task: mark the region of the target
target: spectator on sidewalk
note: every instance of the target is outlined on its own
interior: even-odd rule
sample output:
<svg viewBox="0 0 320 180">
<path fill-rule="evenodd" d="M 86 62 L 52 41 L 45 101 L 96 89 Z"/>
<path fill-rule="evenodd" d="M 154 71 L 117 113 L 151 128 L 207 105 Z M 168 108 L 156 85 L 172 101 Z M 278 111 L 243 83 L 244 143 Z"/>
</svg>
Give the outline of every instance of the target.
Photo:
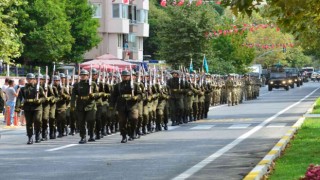
<svg viewBox="0 0 320 180">
<path fill-rule="evenodd" d="M 10 119 L 11 125 L 9 126 L 13 126 L 14 117 L 15 107 L 16 99 L 18 96 L 20 89 L 17 90 L 17 92 L 14 88 L 14 80 L 10 79 L 8 82 L 9 86 L 6 90 L 6 92 L 7 100 L 6 105 L 10 107 Z"/>
<path fill-rule="evenodd" d="M 1 95 L 2 94 L 4 99 L 3 99 L 5 103 L 7 101 L 6 97 L 7 99 L 6 94 L 6 89 L 7 89 L 9 85 L 8 84 L 9 78 L 6 78 L 5 80 L 5 84 L 1 87 L 2 91 Z M 5 113 L 5 107 L 4 105 L 3 111 L 4 119 L 4 124 L 5 122 L 5 118 L 6 120 Z"/>
<path fill-rule="evenodd" d="M 20 123 L 20 125 L 24 126 L 26 123 L 25 119 L 24 112 L 22 109 L 18 114 L 19 119 Z M 16 92 L 19 88 L 21 88 L 25 86 L 25 78 L 20 78 L 18 82 L 18 86 L 17 84 L 15 87 Z M 20 101 L 21 102 L 23 102 L 23 98 L 22 96 L 18 96 L 17 98 L 21 98 Z"/>
</svg>

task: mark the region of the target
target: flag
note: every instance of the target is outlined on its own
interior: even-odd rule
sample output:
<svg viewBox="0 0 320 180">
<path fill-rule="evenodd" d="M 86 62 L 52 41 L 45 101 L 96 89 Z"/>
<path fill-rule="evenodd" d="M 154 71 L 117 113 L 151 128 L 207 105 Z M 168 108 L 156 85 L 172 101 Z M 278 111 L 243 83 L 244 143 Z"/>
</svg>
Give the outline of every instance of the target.
<svg viewBox="0 0 320 180">
<path fill-rule="evenodd" d="M 202 0 L 198 0 L 196 4 L 196 6 L 198 6 L 202 4 Z"/>
<path fill-rule="evenodd" d="M 184 4 L 184 0 L 180 0 L 180 2 L 176 5 L 181 6 Z"/>
<path fill-rule="evenodd" d="M 207 61 L 205 56 L 204 54 L 203 63 L 203 67 L 206 73 L 208 73 L 209 69 Z"/>
<path fill-rule="evenodd" d="M 191 59 L 189 68 L 189 72 L 192 73 L 193 71 L 193 69 L 192 58 Z"/>
<path fill-rule="evenodd" d="M 123 0 L 124 5 L 125 4 L 128 4 L 129 2 L 129 0 Z"/>
<path fill-rule="evenodd" d="M 161 2 L 161 6 L 164 7 L 166 7 L 166 2 L 167 4 L 166 0 L 162 0 Z"/>
</svg>

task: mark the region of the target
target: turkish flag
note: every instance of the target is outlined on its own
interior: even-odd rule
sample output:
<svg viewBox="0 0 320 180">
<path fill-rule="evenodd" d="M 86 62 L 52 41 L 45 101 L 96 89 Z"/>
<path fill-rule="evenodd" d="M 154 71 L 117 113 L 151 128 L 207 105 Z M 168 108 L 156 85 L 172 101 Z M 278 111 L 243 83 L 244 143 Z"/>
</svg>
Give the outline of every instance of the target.
<svg viewBox="0 0 320 180">
<path fill-rule="evenodd" d="M 198 0 L 196 4 L 196 6 L 198 6 L 202 4 L 202 0 Z"/>
<path fill-rule="evenodd" d="M 162 0 L 161 2 L 161 6 L 166 7 L 166 2 L 167 4 L 166 0 Z"/>
<path fill-rule="evenodd" d="M 123 0 L 124 5 L 125 4 L 128 4 L 129 2 L 129 0 Z"/>
<path fill-rule="evenodd" d="M 184 4 L 184 0 L 180 0 L 180 2 L 176 5 L 181 6 Z"/>
</svg>

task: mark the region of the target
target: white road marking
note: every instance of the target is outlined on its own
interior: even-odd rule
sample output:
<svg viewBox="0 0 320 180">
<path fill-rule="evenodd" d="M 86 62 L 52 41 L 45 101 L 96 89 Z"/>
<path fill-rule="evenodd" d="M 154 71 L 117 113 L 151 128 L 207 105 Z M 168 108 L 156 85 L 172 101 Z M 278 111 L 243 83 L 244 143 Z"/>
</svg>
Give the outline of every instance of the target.
<svg viewBox="0 0 320 180">
<path fill-rule="evenodd" d="M 215 109 L 218 108 L 225 106 L 227 106 L 227 104 L 223 104 L 225 105 L 214 106 L 209 108 L 209 110 Z"/>
<path fill-rule="evenodd" d="M 214 127 L 214 125 L 198 125 L 192 128 L 189 128 L 194 130 L 205 129 L 212 129 L 210 128 Z"/>
<path fill-rule="evenodd" d="M 285 127 L 287 123 L 272 123 L 268 125 L 267 128 L 274 128 Z"/>
<path fill-rule="evenodd" d="M 173 130 L 180 127 L 181 126 L 168 126 L 168 130 Z"/>
<path fill-rule="evenodd" d="M 320 88 L 317 88 L 309 94 L 304 97 L 297 102 L 289 106 L 270 117 L 249 131 L 239 137 L 219 150 L 197 164 L 190 168 L 173 179 L 174 180 L 180 180 L 188 178 L 203 168 L 207 165 L 215 160 L 230 150 L 243 141 L 256 132 L 262 128 L 268 123 L 276 118 L 288 110 L 299 104 L 314 93 Z"/>
<path fill-rule="evenodd" d="M 235 124 L 229 127 L 227 128 L 230 129 L 243 129 L 247 128 L 252 124 Z"/>
<path fill-rule="evenodd" d="M 68 145 L 67 145 L 56 148 L 45 150 L 48 152 L 55 151 L 67 148 L 72 147 L 80 144 L 70 144 Z"/>
</svg>

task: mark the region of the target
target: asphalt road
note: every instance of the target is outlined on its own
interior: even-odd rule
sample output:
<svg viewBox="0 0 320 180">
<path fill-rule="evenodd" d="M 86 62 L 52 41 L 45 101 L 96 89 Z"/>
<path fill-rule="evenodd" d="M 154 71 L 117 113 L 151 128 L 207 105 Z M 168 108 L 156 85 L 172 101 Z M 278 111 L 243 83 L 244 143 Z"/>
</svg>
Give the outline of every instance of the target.
<svg viewBox="0 0 320 180">
<path fill-rule="evenodd" d="M 26 144 L 27 139 L 24 127 L 9 129 L 0 126 L 0 180 L 19 179 L 23 180 L 52 179 L 84 180 L 91 179 L 114 180 L 140 180 L 147 179 L 153 180 L 184 179 L 203 179 L 226 180 L 241 179 L 260 161 L 288 130 L 311 106 L 320 93 L 319 87 L 320 83 L 311 82 L 287 91 L 281 89 L 268 92 L 266 87 L 261 88 L 261 96 L 256 100 L 246 102 L 237 106 L 219 106 L 211 108 L 208 119 L 173 127 L 168 130 L 151 134 L 134 141 L 124 144 L 120 143 L 121 138 L 119 133 L 94 142 L 81 145 L 77 144 L 80 139 L 78 135 L 72 136 L 31 145 Z"/>
</svg>

